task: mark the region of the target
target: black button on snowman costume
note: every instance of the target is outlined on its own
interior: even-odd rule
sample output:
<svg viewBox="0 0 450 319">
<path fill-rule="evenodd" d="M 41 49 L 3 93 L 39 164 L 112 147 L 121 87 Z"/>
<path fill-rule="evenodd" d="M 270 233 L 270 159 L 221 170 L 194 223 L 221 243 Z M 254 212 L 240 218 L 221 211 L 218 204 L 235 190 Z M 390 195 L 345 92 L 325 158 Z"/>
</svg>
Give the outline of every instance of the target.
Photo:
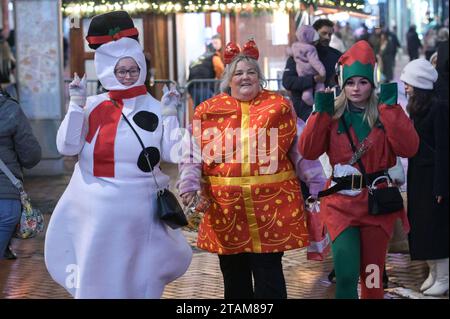
<svg viewBox="0 0 450 319">
<path fill-rule="evenodd" d="M 57 134 L 57 148 L 62 155 L 78 155 L 79 160 L 75 167 L 70 183 L 55 208 L 48 227 L 45 244 L 45 260 L 48 271 L 54 280 L 64 287 L 76 298 L 160 298 L 166 285 L 186 272 L 192 257 L 192 251 L 180 230 L 172 230 L 159 220 L 157 214 L 156 193 L 157 189 L 137 138 L 122 116 L 122 112 L 129 120 L 143 141 L 149 153 L 153 171 L 160 186 L 168 186 L 169 178 L 160 171 L 159 160 L 177 161 L 171 157 L 171 149 L 179 141 L 171 139 L 171 132 L 179 127 L 177 116 L 170 107 L 166 107 L 145 91 L 144 83 L 146 72 L 145 59 L 140 44 L 134 39 L 126 36 L 133 33 L 132 19 L 124 12 L 114 12 L 94 17 L 91 23 L 97 27 L 90 29 L 93 42 L 111 37 L 110 41 L 96 46 L 95 65 L 97 75 L 102 85 L 111 92 L 88 97 L 84 109 L 72 102 Z M 123 57 L 132 57 L 141 69 L 137 82 L 130 86 L 121 85 L 114 74 L 116 63 Z M 99 33 L 99 21 L 104 21 L 105 27 L 104 34 Z"/>
</svg>

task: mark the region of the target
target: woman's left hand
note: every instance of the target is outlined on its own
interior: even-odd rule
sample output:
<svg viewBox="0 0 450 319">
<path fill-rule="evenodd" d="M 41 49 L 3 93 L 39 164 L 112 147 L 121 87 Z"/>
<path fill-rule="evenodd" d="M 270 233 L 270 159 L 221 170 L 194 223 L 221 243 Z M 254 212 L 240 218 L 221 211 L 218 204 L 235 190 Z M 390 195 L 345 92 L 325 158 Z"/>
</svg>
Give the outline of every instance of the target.
<svg viewBox="0 0 450 319">
<path fill-rule="evenodd" d="M 184 206 L 187 206 L 191 201 L 195 195 L 196 193 L 196 191 L 190 191 L 192 192 L 187 192 L 181 195 L 181 199 Z"/>
<path fill-rule="evenodd" d="M 443 200 L 443 196 L 436 196 L 437 203 L 440 204 L 441 204 Z"/>
<path fill-rule="evenodd" d="M 177 106 L 180 102 L 180 97 L 181 97 L 180 93 L 176 90 L 176 86 L 172 84 L 171 83 L 170 88 L 169 90 L 166 85 L 163 89 L 164 94 L 161 99 L 162 107 L 162 111 L 163 115 L 167 116 L 170 115 L 177 115 Z"/>
</svg>

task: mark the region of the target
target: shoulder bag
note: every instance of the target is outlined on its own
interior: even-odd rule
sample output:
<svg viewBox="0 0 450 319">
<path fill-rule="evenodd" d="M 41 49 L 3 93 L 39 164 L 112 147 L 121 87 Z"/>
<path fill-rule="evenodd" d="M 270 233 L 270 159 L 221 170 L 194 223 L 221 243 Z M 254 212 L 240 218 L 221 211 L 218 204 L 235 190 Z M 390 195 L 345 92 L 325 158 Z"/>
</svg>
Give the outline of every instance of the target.
<svg viewBox="0 0 450 319">
<path fill-rule="evenodd" d="M 122 113 L 123 118 L 130 127 L 136 136 L 144 152 L 144 155 L 153 177 L 156 186 L 158 190 L 157 192 L 158 214 L 160 219 L 164 221 L 167 225 L 173 229 L 176 229 L 188 225 L 188 222 L 182 208 L 179 203 L 175 195 L 166 188 L 160 188 L 158 184 L 155 176 L 149 159 L 149 155 L 140 137 L 134 128 L 124 114 Z"/>
<path fill-rule="evenodd" d="M 3 161 L 0 158 L 0 169 L 10 180 L 15 187 L 19 190 L 22 207 L 20 222 L 17 226 L 15 234 L 15 237 L 23 239 L 26 239 L 34 237 L 39 233 L 43 231 L 44 227 L 44 219 L 42 214 L 39 210 L 32 207 L 30 200 L 27 194 L 24 189 L 22 182 L 16 178 Z"/>
</svg>

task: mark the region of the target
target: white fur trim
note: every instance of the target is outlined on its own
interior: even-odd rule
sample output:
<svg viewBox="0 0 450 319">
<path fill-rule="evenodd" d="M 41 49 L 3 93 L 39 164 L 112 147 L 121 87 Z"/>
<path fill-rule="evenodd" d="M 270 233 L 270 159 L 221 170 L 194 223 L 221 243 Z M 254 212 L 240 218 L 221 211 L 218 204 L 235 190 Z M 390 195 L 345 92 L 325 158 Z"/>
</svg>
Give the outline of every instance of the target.
<svg viewBox="0 0 450 319">
<path fill-rule="evenodd" d="M 361 174 L 358 169 L 350 165 L 346 164 L 342 165 L 337 163 L 334 167 L 334 171 L 333 176 L 336 177 L 342 177 L 350 175 L 361 175 Z M 349 196 L 356 196 L 360 194 L 362 190 L 342 190 L 338 192 L 338 193 Z M 337 184 L 333 180 L 330 185 L 330 187 L 331 187 Z"/>
<path fill-rule="evenodd" d="M 373 83 L 375 88 L 377 88 L 379 85 L 379 77 L 378 68 L 378 64 L 379 63 L 375 62 L 374 67 Z"/>
</svg>

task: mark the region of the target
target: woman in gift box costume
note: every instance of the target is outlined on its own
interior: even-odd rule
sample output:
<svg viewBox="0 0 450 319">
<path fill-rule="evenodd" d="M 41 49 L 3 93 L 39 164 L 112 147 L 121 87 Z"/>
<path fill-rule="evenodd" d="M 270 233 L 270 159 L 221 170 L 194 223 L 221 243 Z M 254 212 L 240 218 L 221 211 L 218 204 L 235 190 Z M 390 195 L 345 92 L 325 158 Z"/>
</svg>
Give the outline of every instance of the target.
<svg viewBox="0 0 450 319">
<path fill-rule="evenodd" d="M 286 288 L 281 262 L 284 251 L 308 246 L 308 236 L 298 175 L 310 185 L 311 193 L 316 195 L 325 182 L 320 162 L 303 160 L 295 147 L 298 133 L 296 116 L 290 102 L 279 94 L 262 89 L 264 81 L 257 60 L 259 55 L 255 42 L 251 40 L 241 49 L 235 44 L 229 43 L 225 50 L 226 69 L 221 84 L 222 93 L 202 103 L 196 108 L 193 120 L 193 136 L 202 153 L 202 163 L 183 163 L 180 168 L 181 177 L 178 186 L 185 204 L 200 187 L 200 178 L 204 180 L 203 193 L 212 201 L 199 227 L 198 240 L 199 247 L 219 255 L 220 266 L 224 277 L 225 298 L 287 298 Z"/>
<path fill-rule="evenodd" d="M 159 165 L 160 160 L 173 161 L 170 155 L 171 148 L 177 141 L 170 138 L 171 131 L 179 128 L 174 101 L 176 97 L 173 91 L 164 96 L 162 104 L 147 93 L 144 83 L 146 72 L 145 58 L 137 38 L 138 32 L 127 12 L 119 11 L 93 17 L 86 40 L 95 51 L 95 65 L 98 78 L 108 93 L 92 96 L 86 99 L 85 79 L 81 80 L 76 76 L 70 87 L 70 102 L 68 111 L 57 133 L 57 148 L 64 155 L 78 155 L 79 159 L 69 184 L 57 205 L 50 220 L 45 243 L 45 259 L 48 270 L 54 280 L 64 287 L 76 298 L 158 298 L 162 295 L 165 285 L 183 274 L 190 264 L 192 251 L 180 230 L 169 229 L 157 216 L 157 188 L 151 174 L 152 169 L 160 186 L 167 186 L 170 178 L 161 172 Z M 126 122 L 125 116 L 142 140 L 149 154 L 150 168 L 145 159 L 143 150 L 135 134 Z"/>
<path fill-rule="evenodd" d="M 418 136 L 411 122 L 397 101 L 397 83 L 383 84 L 380 89 L 380 96 L 376 97 L 374 76 L 375 56 L 367 41 L 359 41 L 343 54 L 338 63 L 340 84 L 343 92 L 335 100 L 331 91 L 316 94 L 314 112 L 309 119 L 298 145 L 301 154 L 308 159 L 314 159 L 326 152 L 333 167 L 333 174 L 328 184 L 329 188 L 321 195 L 321 210 L 331 236 L 333 256 L 336 273 L 336 298 L 358 298 L 357 287 L 359 277 L 361 277 L 361 298 L 383 298 L 382 275 L 388 242 L 393 232 L 394 222 L 399 217 L 402 221 L 406 231 L 409 227 L 404 210 L 380 216 L 369 215 L 368 200 L 368 187 L 377 177 L 386 176 L 388 169 L 396 164 L 396 156 L 411 157 L 418 151 Z M 344 119 L 367 174 L 367 182 L 361 176 L 361 171 L 348 138 L 342 118 Z"/>
</svg>

